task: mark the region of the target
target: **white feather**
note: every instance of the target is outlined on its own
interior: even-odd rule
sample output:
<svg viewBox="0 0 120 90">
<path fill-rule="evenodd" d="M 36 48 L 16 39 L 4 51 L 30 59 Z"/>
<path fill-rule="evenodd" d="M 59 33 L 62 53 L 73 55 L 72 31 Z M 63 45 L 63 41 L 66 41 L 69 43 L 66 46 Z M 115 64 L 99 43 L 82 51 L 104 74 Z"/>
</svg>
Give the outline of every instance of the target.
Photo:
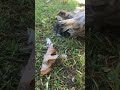
<svg viewBox="0 0 120 90">
<path fill-rule="evenodd" d="M 51 43 L 52 43 L 50 39 L 48 38 L 46 38 L 46 43 L 48 47 Z"/>
</svg>

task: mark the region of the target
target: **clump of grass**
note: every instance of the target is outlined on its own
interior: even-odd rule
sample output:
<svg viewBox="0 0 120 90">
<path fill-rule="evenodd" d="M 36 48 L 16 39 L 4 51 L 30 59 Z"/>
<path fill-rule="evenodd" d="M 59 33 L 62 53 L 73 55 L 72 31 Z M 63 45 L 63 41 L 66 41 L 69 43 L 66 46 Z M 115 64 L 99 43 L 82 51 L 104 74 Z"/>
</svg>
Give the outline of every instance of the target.
<svg viewBox="0 0 120 90">
<path fill-rule="evenodd" d="M 82 44 L 81 42 L 71 38 L 57 37 L 53 32 L 53 26 L 55 19 L 55 17 L 60 10 L 62 9 L 72 11 L 70 10 L 74 10 L 77 5 L 77 2 L 70 0 L 66 4 L 60 1 L 53 0 L 48 3 L 47 4 L 45 0 L 38 1 L 40 0 L 36 0 L 35 6 L 35 10 L 36 32 L 35 31 L 36 35 L 36 64 L 35 62 L 36 69 L 36 73 L 35 77 L 36 81 L 36 90 L 46 89 L 47 90 L 66 90 L 74 88 L 77 90 L 83 90 L 84 88 L 84 81 L 85 73 L 84 69 L 85 65 L 84 59 L 85 54 L 84 47 L 85 47 L 83 42 Z M 40 67 L 42 63 L 43 57 L 46 52 L 47 48 L 43 47 L 45 46 L 45 40 L 48 36 L 57 46 L 59 51 L 59 53 L 63 53 L 68 55 L 68 59 L 66 60 L 57 60 L 55 65 L 52 71 L 49 75 L 41 76 L 39 73 Z"/>
</svg>

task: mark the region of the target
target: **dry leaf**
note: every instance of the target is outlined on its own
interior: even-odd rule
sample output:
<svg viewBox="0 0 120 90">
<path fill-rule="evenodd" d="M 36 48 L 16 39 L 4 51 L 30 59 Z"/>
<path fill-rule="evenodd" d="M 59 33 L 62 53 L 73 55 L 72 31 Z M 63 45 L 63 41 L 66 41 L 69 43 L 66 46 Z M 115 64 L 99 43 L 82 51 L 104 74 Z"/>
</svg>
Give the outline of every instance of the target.
<svg viewBox="0 0 120 90">
<path fill-rule="evenodd" d="M 51 68 L 47 68 L 46 70 L 41 70 L 41 75 L 44 75 L 50 72 L 51 70 Z"/>
<path fill-rule="evenodd" d="M 60 56 L 60 58 L 64 58 L 63 59 L 67 58 L 67 55 L 62 54 L 62 55 L 58 55 L 57 51 L 54 47 L 53 45 L 54 45 L 49 38 L 45 39 L 47 40 L 47 45 L 48 49 L 45 55 L 44 56 L 43 62 L 41 67 L 40 74 L 43 75 L 47 74 L 52 70 L 51 67 L 55 62 L 56 59 Z"/>
<path fill-rule="evenodd" d="M 58 57 L 60 55 L 57 55 L 57 50 L 54 48 L 52 42 L 48 47 L 48 49 L 45 55 L 44 56 L 44 57 L 41 69 L 40 73 L 43 75 L 48 74 L 51 70 L 51 66 L 54 62 L 55 64 L 55 61 Z"/>
</svg>

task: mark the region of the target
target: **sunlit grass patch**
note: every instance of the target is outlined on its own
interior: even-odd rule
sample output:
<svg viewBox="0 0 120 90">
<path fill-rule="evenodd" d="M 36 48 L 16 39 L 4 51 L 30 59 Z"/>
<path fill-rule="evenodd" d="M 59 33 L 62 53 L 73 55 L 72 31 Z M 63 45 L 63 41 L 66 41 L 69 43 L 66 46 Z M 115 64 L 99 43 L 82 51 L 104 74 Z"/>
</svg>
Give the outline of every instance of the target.
<svg viewBox="0 0 120 90">
<path fill-rule="evenodd" d="M 66 3 L 62 2 L 62 0 L 56 1 L 57 0 L 52 0 L 48 3 L 47 4 L 46 0 L 36 0 L 36 4 L 35 5 L 36 9 L 35 9 L 36 31 L 36 64 L 35 62 L 36 68 L 36 90 L 39 90 L 43 89 L 48 90 L 67 90 L 71 89 L 82 90 L 84 89 L 84 81 L 85 69 L 84 71 L 85 63 L 84 59 L 85 55 L 85 47 L 83 42 L 76 40 L 72 38 L 57 37 L 53 32 L 53 26 L 55 19 L 55 17 L 60 10 L 64 9 L 69 11 L 74 10 L 77 5 L 77 2 L 73 0 L 68 0 L 68 2 Z M 61 54 L 66 54 L 68 57 L 69 58 L 64 60 L 58 59 L 57 61 L 49 75 L 41 76 L 39 73 L 40 67 L 42 63 L 43 57 L 46 52 L 47 48 L 45 48 L 46 43 L 45 40 L 46 38 L 50 38 L 55 45 L 57 45 L 58 49 L 58 52 Z"/>
</svg>

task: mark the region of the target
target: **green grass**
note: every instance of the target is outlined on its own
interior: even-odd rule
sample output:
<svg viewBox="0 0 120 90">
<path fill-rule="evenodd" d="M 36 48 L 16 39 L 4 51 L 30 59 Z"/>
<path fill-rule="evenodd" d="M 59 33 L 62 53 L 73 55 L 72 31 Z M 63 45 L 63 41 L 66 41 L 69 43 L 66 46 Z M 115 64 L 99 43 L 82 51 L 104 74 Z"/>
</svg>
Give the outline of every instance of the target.
<svg viewBox="0 0 120 90">
<path fill-rule="evenodd" d="M 27 37 L 26 38 L 27 29 L 25 28 L 32 28 L 34 27 L 34 23 L 30 23 L 34 21 L 34 12 L 32 16 L 32 9 L 30 9 L 31 7 L 34 3 L 33 2 L 30 6 L 30 1 L 28 0 L 16 0 L 18 1 L 9 0 L 5 1 L 3 0 L 1 1 L 0 2 L 0 37 L 0 90 L 16 90 L 17 87 L 21 76 L 21 69 L 22 69 L 24 65 L 27 61 L 30 55 L 31 54 L 27 52 L 23 52 L 19 50 L 22 49 L 26 47 Z"/>
<path fill-rule="evenodd" d="M 62 0 L 60 1 L 52 0 L 48 3 L 46 3 L 46 0 L 35 0 L 35 23 L 36 45 L 36 64 L 35 62 L 36 70 L 36 76 L 35 74 L 36 85 L 35 90 L 70 90 L 74 88 L 77 90 L 82 90 L 84 89 L 85 79 L 84 81 L 85 75 L 85 70 L 84 72 L 85 66 L 85 57 L 84 59 L 85 53 L 84 53 L 85 48 L 84 43 L 76 40 L 72 38 L 57 37 L 53 32 L 53 26 L 55 21 L 55 17 L 59 11 L 64 9 L 65 10 L 70 11 L 74 10 L 78 3 L 72 0 L 68 0 L 68 3 L 63 3 Z M 53 43 L 54 43 L 57 45 L 59 52 L 60 53 L 68 55 L 68 59 L 64 60 L 58 59 L 60 60 L 57 60 L 52 70 L 49 75 L 42 76 L 39 72 L 40 72 L 40 67 L 42 63 L 43 57 L 43 56 L 46 52 L 47 48 L 45 48 L 46 43 L 45 40 L 47 37 L 51 39 Z M 72 82 L 72 77 L 75 80 L 73 81 Z"/>
<path fill-rule="evenodd" d="M 86 64 L 84 65 L 88 66 L 86 68 L 86 80 L 87 80 L 91 83 L 87 83 L 86 86 L 89 86 L 88 89 L 95 90 L 120 90 L 120 77 L 119 79 L 120 73 L 120 42 L 118 37 L 113 36 L 113 32 L 111 35 L 110 33 L 104 34 L 98 32 L 96 33 L 93 32 L 88 34 L 91 35 L 87 38 L 86 45 Z M 111 37 L 109 36 L 112 35 Z"/>
<path fill-rule="evenodd" d="M 74 87 L 77 90 L 82 90 L 85 86 L 84 87 L 85 69 L 85 57 L 84 55 L 86 54 L 86 66 L 89 66 L 86 72 L 88 72 L 87 74 L 90 82 L 89 85 L 91 85 L 92 90 L 120 90 L 120 39 L 115 37 L 112 40 L 104 35 L 97 33 L 96 35 L 95 33 L 90 36 L 87 40 L 86 45 L 86 53 L 83 53 L 85 52 L 85 48 L 84 43 L 71 38 L 69 38 L 57 37 L 53 32 L 53 26 L 55 19 L 55 17 L 59 10 L 63 9 L 71 11 L 72 10 L 76 7 L 77 3 L 71 0 L 67 3 L 63 3 L 62 1 L 52 0 L 48 3 L 47 4 L 45 0 L 36 0 L 35 18 L 36 24 L 35 23 L 36 35 L 36 73 L 35 77 L 36 81 L 36 85 L 35 89 L 38 90 L 73 90 Z M 33 11 L 29 11 L 32 5 L 34 6 L 33 3 L 28 0 L 17 0 L 18 2 L 12 0 L 8 0 L 4 2 L 0 1 L 0 14 L 0 52 L 0 81 L 1 79 L 0 86 L 0 90 L 16 90 L 18 84 L 20 79 L 20 72 L 23 65 L 29 57 L 29 53 L 27 52 L 22 52 L 19 50 L 23 48 L 26 46 L 27 38 L 25 34 L 26 32 L 26 28 L 34 28 L 34 21 L 33 23 L 34 18 L 31 14 L 34 16 Z M 56 64 L 54 66 L 52 71 L 49 75 L 41 76 L 39 73 L 40 67 L 42 63 L 43 57 L 43 56 L 46 52 L 47 48 L 43 47 L 45 46 L 45 41 L 46 37 L 48 37 L 58 46 L 59 52 L 63 54 L 63 53 L 68 55 L 68 59 L 64 60 L 57 60 Z M 71 80 L 71 78 L 75 79 L 73 83 Z"/>
</svg>

